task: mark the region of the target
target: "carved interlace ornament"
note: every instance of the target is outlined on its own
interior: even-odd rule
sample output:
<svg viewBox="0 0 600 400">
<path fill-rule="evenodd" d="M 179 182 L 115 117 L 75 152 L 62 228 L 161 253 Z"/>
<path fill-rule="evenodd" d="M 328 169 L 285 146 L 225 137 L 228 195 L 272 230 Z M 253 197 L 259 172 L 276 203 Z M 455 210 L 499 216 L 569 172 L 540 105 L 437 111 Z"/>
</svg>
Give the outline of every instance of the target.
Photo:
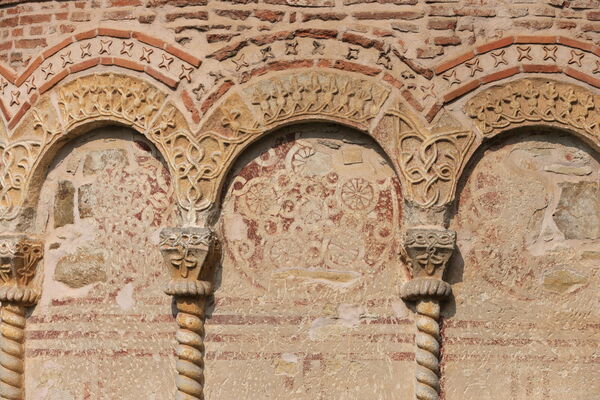
<svg viewBox="0 0 600 400">
<path fill-rule="evenodd" d="M 172 276 L 165 292 L 174 296 L 177 309 L 177 322 L 179 327 L 176 336 L 178 344 L 176 353 L 178 357 L 176 365 L 177 373 L 176 383 L 177 389 L 176 399 L 203 400 L 203 391 L 204 377 L 203 370 L 204 364 L 203 360 L 204 350 L 203 338 L 204 334 L 204 312 L 206 296 L 210 294 L 211 284 L 207 281 L 200 280 L 214 253 L 215 238 L 211 230 L 204 228 L 167 228 L 160 232 L 160 248 Z"/>
<path fill-rule="evenodd" d="M 413 278 L 402 287 L 401 294 L 403 299 L 416 302 L 416 315 L 415 320 L 417 329 L 415 359 L 417 364 L 415 374 L 416 381 L 415 388 L 415 395 L 417 400 L 439 400 L 440 376 L 439 362 L 441 338 L 439 325 L 440 311 L 440 300 L 450 295 L 451 291 L 450 285 L 442 280 L 446 265 L 453 252 L 456 238 L 456 232 L 440 228 L 411 228 L 407 230 L 405 241 L 405 250 L 412 270 Z"/>
<path fill-rule="evenodd" d="M 210 282 L 200 280 L 202 271 L 214 243 L 214 235 L 210 229 L 202 228 L 168 228 L 161 231 L 160 238 L 160 248 L 166 263 L 170 266 L 171 280 L 167 286 L 166 293 L 175 296 L 194 296 L 209 295 L 211 288 Z"/>
<path fill-rule="evenodd" d="M 475 120 L 482 133 L 487 136 L 504 129 L 513 124 L 532 122 L 552 122 L 573 128 L 588 135 L 596 140 L 600 140 L 600 120 L 596 105 L 600 103 L 600 96 L 596 95 L 585 89 L 572 84 L 557 82 L 545 79 L 524 79 L 501 86 L 495 86 L 479 94 L 466 103 L 465 109 L 468 115 Z"/>
<path fill-rule="evenodd" d="M 418 124 L 400 109 L 391 109 L 386 114 L 392 117 L 394 122 L 393 133 L 396 141 L 397 161 L 405 181 L 408 199 L 425 208 L 448 204 L 453 198 L 458 177 L 466 161 L 466 156 L 475 138 L 474 134 L 468 130 L 454 129 L 428 130 Z"/>
<path fill-rule="evenodd" d="M 293 75 L 266 81 L 254 88 L 251 94 L 252 103 L 258 107 L 262 116 L 262 124 L 267 125 L 295 117 L 318 114 L 342 120 L 347 120 L 364 125 L 378 113 L 389 94 L 389 89 L 374 82 L 355 78 L 350 76 L 322 72 L 314 73 L 293 74 Z"/>
<path fill-rule="evenodd" d="M 22 400 L 25 398 L 24 389 L 24 347 L 26 319 L 25 315 L 26 307 L 37 303 L 40 295 L 39 291 L 31 287 L 31 283 L 35 276 L 38 264 L 43 255 L 43 242 L 23 234 L 1 234 L 0 239 L 0 299 L 1 303 L 0 318 L 0 399 Z"/>
</svg>

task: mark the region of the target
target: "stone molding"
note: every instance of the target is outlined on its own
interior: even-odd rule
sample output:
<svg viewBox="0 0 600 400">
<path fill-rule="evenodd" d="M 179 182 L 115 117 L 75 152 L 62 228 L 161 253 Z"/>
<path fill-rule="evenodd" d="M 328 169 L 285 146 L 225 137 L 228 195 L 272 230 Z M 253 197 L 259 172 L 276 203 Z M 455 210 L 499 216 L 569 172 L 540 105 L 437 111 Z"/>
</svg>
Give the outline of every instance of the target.
<svg viewBox="0 0 600 400">
<path fill-rule="evenodd" d="M 177 315 L 176 319 L 179 327 L 176 336 L 178 344 L 176 353 L 178 358 L 176 365 L 177 373 L 176 384 L 177 388 L 176 399 L 203 399 L 204 369 L 204 311 L 206 297 L 211 294 L 212 286 L 208 280 L 202 280 L 203 276 L 215 261 L 216 241 L 214 233 L 209 228 L 187 227 L 185 228 L 164 228 L 160 234 L 160 250 L 169 269 L 171 277 L 165 292 L 173 296 L 177 310 Z"/>
<path fill-rule="evenodd" d="M 440 374 L 439 361 L 441 340 L 439 321 L 440 315 L 440 301 L 451 295 L 451 286 L 442 279 L 448 262 L 455 248 L 456 232 L 439 227 L 412 227 L 407 229 L 404 243 L 406 255 L 411 268 L 412 278 L 401 289 L 401 296 L 404 300 L 416 302 L 416 314 L 415 319 L 417 330 L 415 341 L 416 345 L 415 357 L 416 363 L 415 380 L 415 394 L 417 400 L 439 400 L 440 380 Z"/>
<path fill-rule="evenodd" d="M 32 282 L 35 277 L 38 263 L 43 257 L 43 242 L 35 237 L 19 233 L 6 233 L 0 235 L 0 299 L 1 303 L 0 314 L 0 331 L 1 335 L 0 346 L 0 397 L 17 400 L 25 400 L 24 390 L 25 338 L 25 330 L 26 320 L 25 315 L 26 307 L 36 304 L 40 295 L 40 291 L 32 287 Z"/>
</svg>

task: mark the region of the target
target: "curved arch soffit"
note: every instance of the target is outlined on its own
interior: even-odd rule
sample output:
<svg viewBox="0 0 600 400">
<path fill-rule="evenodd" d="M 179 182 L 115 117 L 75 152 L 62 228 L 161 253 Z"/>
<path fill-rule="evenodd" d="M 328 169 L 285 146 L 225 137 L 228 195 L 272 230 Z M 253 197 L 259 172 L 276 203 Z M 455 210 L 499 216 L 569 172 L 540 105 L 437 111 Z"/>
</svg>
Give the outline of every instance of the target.
<svg viewBox="0 0 600 400">
<path fill-rule="evenodd" d="M 183 211 L 191 209 L 197 196 L 189 178 L 190 171 L 196 166 L 194 160 L 200 158 L 195 154 L 200 151 L 197 143 L 188 128 L 185 118 L 168 99 L 168 95 L 144 80 L 116 73 L 103 73 L 81 77 L 55 88 L 43 96 L 26 114 L 11 136 L 2 138 L 0 145 L 2 168 L 0 172 L 0 220 L 17 220 L 24 208 L 35 207 L 48 166 L 60 148 L 69 140 L 99 126 L 115 124 L 129 127 L 144 135 L 155 145 L 165 160 L 174 179 L 178 202 Z"/>
</svg>

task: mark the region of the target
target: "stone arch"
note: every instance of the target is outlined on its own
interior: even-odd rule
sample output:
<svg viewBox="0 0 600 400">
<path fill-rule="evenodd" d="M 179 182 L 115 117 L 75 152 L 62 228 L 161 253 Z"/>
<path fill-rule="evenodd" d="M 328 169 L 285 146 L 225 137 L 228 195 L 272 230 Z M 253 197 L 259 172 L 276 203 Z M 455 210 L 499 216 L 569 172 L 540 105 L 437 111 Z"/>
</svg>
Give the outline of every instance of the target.
<svg viewBox="0 0 600 400">
<path fill-rule="evenodd" d="M 291 124 L 315 121 L 333 123 L 349 127 L 372 137 L 382 148 L 388 158 L 392 161 L 391 153 L 383 138 L 376 135 L 372 123 L 384 107 L 391 92 L 390 88 L 377 81 L 358 74 L 345 73 L 327 69 L 311 69 L 275 74 L 259 81 L 253 81 L 248 85 L 230 93 L 223 101 L 208 117 L 200 130 L 202 138 L 212 137 L 216 147 L 223 150 L 221 162 L 215 170 L 210 169 L 211 173 L 202 184 L 205 201 L 201 208 L 205 210 L 214 205 L 218 208 L 219 196 L 230 168 L 247 147 L 259 139 Z"/>
<path fill-rule="evenodd" d="M 11 137 L 7 137 L 1 147 L 4 166 L 0 196 L 1 219 L 13 224 L 27 224 L 31 218 L 48 165 L 66 142 L 100 126 L 115 125 L 130 127 L 150 140 L 156 147 L 167 164 L 175 183 L 179 206 L 184 210 L 192 208 L 197 193 L 194 189 L 193 179 L 189 179 L 190 170 L 194 169 L 196 157 L 192 155 L 199 149 L 188 128 L 185 118 L 169 100 L 167 94 L 143 80 L 114 73 L 106 73 L 80 77 L 56 88 L 42 97 L 23 119 Z"/>
</svg>

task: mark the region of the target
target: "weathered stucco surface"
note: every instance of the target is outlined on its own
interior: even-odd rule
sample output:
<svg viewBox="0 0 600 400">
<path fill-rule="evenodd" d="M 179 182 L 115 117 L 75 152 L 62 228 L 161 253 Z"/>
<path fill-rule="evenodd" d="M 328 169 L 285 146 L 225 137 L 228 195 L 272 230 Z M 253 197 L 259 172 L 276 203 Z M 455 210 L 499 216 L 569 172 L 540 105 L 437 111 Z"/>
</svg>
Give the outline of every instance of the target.
<svg viewBox="0 0 600 400">
<path fill-rule="evenodd" d="M 28 373 L 26 384 L 29 399 L 75 400 L 84 399 L 168 399 L 174 391 L 174 356 L 171 349 L 176 325 L 172 316 L 171 301 L 162 291 L 167 275 L 158 247 L 158 232 L 162 227 L 176 224 L 173 194 L 168 173 L 150 143 L 126 128 L 100 129 L 66 147 L 56 159 L 44 184 L 38 210 L 39 229 L 45 234 L 46 247 L 42 297 L 28 321 L 26 350 Z"/>
<path fill-rule="evenodd" d="M 446 309 L 444 367 L 446 399 L 482 398 L 489 399 L 587 399 L 597 397 L 600 392 L 598 360 L 598 327 L 600 323 L 600 298 L 598 291 L 600 280 L 600 235 L 598 231 L 600 211 L 600 161 L 590 148 L 571 136 L 546 129 L 527 129 L 518 135 L 502 141 L 482 153 L 464 183 L 453 228 L 458 231 L 457 244 L 459 251 L 450 267 L 449 281 L 453 284 L 454 304 Z"/>
<path fill-rule="evenodd" d="M 308 124 L 284 129 L 253 147 L 233 170 L 225 196 L 220 227 L 225 241 L 222 274 L 217 281 L 214 310 L 206 323 L 206 398 L 248 398 L 273 399 L 287 396 L 297 399 L 412 399 L 412 326 L 407 308 L 398 298 L 398 290 L 408 273 L 397 257 L 402 198 L 395 174 L 370 138 L 344 127 L 319 124 Z"/>
</svg>

